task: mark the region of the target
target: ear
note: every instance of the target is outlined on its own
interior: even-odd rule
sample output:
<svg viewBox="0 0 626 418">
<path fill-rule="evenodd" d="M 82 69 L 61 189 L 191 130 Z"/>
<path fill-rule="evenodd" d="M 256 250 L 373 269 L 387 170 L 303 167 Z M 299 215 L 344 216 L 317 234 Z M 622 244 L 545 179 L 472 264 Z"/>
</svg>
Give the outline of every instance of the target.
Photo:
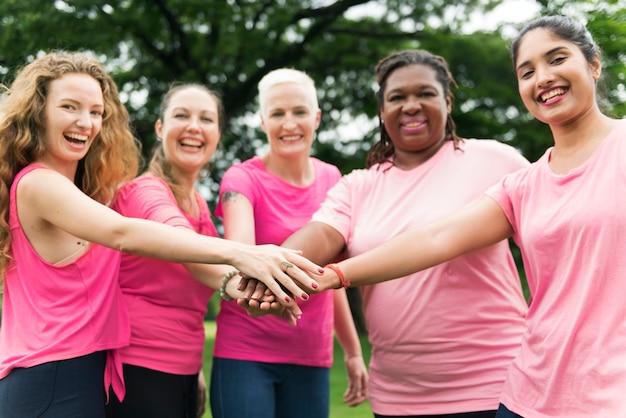
<svg viewBox="0 0 626 418">
<path fill-rule="evenodd" d="M 446 102 L 446 108 L 449 115 L 452 111 L 452 100 L 451 95 L 447 95 L 445 100 Z"/>
<path fill-rule="evenodd" d="M 267 134 L 267 129 L 265 125 L 265 121 L 263 115 L 260 115 L 261 123 L 261 127 L 263 131 L 263 132 Z"/>
<path fill-rule="evenodd" d="M 592 75 L 595 81 L 596 81 L 600 78 L 601 74 L 602 68 L 601 58 L 600 58 L 599 54 L 596 54 L 593 60 L 590 65 L 592 73 Z"/>
<path fill-rule="evenodd" d="M 321 109 L 317 109 L 315 113 L 315 130 L 317 130 L 320 124 L 321 120 Z"/>
<path fill-rule="evenodd" d="M 155 123 L 155 132 L 158 140 L 162 140 L 163 125 L 160 119 L 156 119 L 158 120 Z"/>
</svg>

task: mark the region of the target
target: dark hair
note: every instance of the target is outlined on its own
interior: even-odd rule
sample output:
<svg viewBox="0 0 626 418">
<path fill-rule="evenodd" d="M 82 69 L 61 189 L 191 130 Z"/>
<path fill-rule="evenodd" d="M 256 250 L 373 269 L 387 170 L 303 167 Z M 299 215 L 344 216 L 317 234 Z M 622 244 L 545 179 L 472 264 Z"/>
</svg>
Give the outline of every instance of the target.
<svg viewBox="0 0 626 418">
<path fill-rule="evenodd" d="M 379 88 L 376 94 L 378 105 L 379 128 L 380 132 L 380 139 L 372 148 L 367 157 L 366 164 L 366 168 L 383 162 L 389 159 L 395 152 L 395 148 L 380 116 L 380 112 L 384 102 L 384 96 L 387 84 L 388 77 L 396 70 L 403 67 L 416 64 L 428 66 L 434 70 L 438 81 L 441 85 L 445 94 L 452 102 L 453 96 L 451 90 L 451 86 L 458 87 L 449 69 L 446 60 L 442 57 L 425 50 L 413 49 L 394 53 L 380 60 L 376 66 L 375 71 Z M 454 141 L 455 147 L 463 140 L 456 133 L 456 125 L 450 113 L 447 116 L 445 130 L 446 140 Z"/>
<path fill-rule="evenodd" d="M 527 33 L 535 29 L 541 28 L 549 31 L 559 38 L 569 41 L 577 45 L 588 62 L 592 63 L 596 58 L 601 56 L 601 50 L 595 42 L 591 34 L 583 24 L 567 16 L 555 15 L 550 16 L 545 16 L 532 21 L 524 26 L 512 44 L 511 49 L 511 55 L 514 67 L 515 67 L 521 41 Z"/>
<path fill-rule="evenodd" d="M 153 150 L 152 157 L 149 164 L 148 171 L 166 182 L 172 191 L 178 204 L 181 208 L 186 197 L 184 188 L 180 184 L 174 173 L 170 162 L 166 159 L 162 142 L 158 142 Z M 215 91 L 201 84 L 195 83 L 174 83 L 165 94 L 161 101 L 159 109 L 159 118 L 163 123 L 165 114 L 169 106 L 172 98 L 178 92 L 189 89 L 197 89 L 205 92 L 215 100 L 218 112 L 218 127 L 221 132 L 224 120 L 224 110 L 222 101 L 220 95 Z M 208 168 L 200 170 L 200 177 L 208 172 Z"/>
<path fill-rule="evenodd" d="M 602 52 L 599 46 L 597 45 L 588 29 L 581 23 L 576 20 L 566 16 L 558 15 L 551 15 L 538 18 L 525 25 L 513 42 L 511 46 L 511 57 L 514 69 L 515 69 L 521 42 L 526 34 L 535 29 L 545 29 L 561 39 L 571 42 L 578 46 L 583 55 L 589 64 L 602 57 Z M 596 99 L 601 109 L 605 112 L 610 113 L 611 106 L 607 99 L 607 85 L 604 77 L 602 74 L 596 82 Z"/>
</svg>

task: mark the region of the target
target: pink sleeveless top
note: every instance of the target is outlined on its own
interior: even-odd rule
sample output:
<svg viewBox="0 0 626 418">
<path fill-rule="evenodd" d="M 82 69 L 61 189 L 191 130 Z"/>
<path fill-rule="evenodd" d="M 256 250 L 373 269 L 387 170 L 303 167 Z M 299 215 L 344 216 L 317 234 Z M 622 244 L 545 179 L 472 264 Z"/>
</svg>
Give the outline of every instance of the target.
<svg viewBox="0 0 626 418">
<path fill-rule="evenodd" d="M 70 263 L 58 266 L 48 263 L 38 255 L 29 242 L 18 219 L 16 193 L 20 180 L 32 170 L 48 168 L 31 164 L 19 172 L 15 178 L 10 191 L 9 223 L 12 236 L 10 252 L 12 259 L 8 266 L 4 281 L 4 295 L 0 333 L 0 378 L 6 377 L 14 368 L 27 368 L 48 362 L 74 358 L 100 351 L 118 348 L 129 344 L 130 328 L 129 321 L 118 283 L 120 252 L 92 243 L 85 254 Z M 111 383 L 118 396 L 123 397 L 124 388 L 121 378 L 121 365 L 111 361 L 112 353 L 108 358 L 104 384 L 106 390 Z"/>
</svg>

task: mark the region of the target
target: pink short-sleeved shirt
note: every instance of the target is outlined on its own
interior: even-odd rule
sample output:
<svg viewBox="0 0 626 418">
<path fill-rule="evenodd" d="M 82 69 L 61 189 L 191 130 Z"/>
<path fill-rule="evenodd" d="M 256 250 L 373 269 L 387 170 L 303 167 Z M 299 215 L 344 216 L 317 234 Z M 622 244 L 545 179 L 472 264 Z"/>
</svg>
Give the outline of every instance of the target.
<svg viewBox="0 0 626 418">
<path fill-rule="evenodd" d="M 522 249 L 525 267 L 533 300 L 530 307 L 520 355 L 516 358 L 509 372 L 501 401 L 511 410 L 523 416 L 544 418 L 551 417 L 581 418 L 626 416 L 626 327 L 626 220 L 626 121 L 621 121 L 586 162 L 566 174 L 555 174 L 549 166 L 550 149 L 529 169 L 506 178 L 487 192 L 503 209 L 514 230 L 514 238 Z"/>
<path fill-rule="evenodd" d="M 206 312 L 207 304 L 214 291 L 195 280 L 182 264 L 161 260 L 124 254 L 121 261 L 119 281 L 130 316 L 131 328 L 130 345 L 120 350 L 122 362 L 168 373 L 188 375 L 198 373 L 202 365 L 202 356 L 205 340 L 203 320 Z M 171 190 L 163 180 L 153 175 L 143 175 L 122 186 L 113 208 L 125 216 L 147 219 L 177 227 L 184 227 L 209 236 L 218 236 L 206 202 L 196 193 L 200 216 L 195 218 L 183 212 L 178 206 Z"/>
<path fill-rule="evenodd" d="M 9 222 L 12 238 L 10 253 L 13 258 L 8 266 L 4 281 L 4 294 L 0 332 L 0 378 L 7 376 L 14 368 L 35 366 L 48 362 L 70 359 L 100 351 L 115 349 L 129 344 L 129 320 L 117 281 L 120 253 L 111 249 L 92 243 L 87 251 L 77 259 L 62 265 L 53 265 L 42 259 L 31 246 L 20 223 L 17 212 L 16 191 L 22 177 L 35 169 L 48 169 L 37 165 L 30 165 L 17 174 L 10 190 Z M 112 381 L 118 395 L 123 396 L 120 376 L 115 374 L 114 365 L 108 362 L 105 386 Z"/>
<path fill-rule="evenodd" d="M 214 352 L 215 357 L 232 359 L 273 363 L 294 364 L 321 367 L 330 367 L 332 363 L 333 323 L 333 292 L 311 295 L 308 301 L 298 302 L 304 314 L 296 327 L 292 327 L 283 319 L 270 315 L 251 319 L 245 311 L 232 302 L 222 302 L 220 311 L 217 317 L 217 331 Z M 336 167 L 312 157 L 315 173 L 315 181 L 308 187 L 297 187 L 268 172 L 259 156 L 233 166 L 225 173 L 220 186 L 220 195 L 227 191 L 236 191 L 247 197 L 254 209 L 256 244 L 281 244 L 291 234 L 306 224 L 324 199 L 329 188 L 336 184 L 341 175 Z M 216 214 L 221 215 L 221 204 L 217 205 Z"/>
<path fill-rule="evenodd" d="M 370 400 L 373 411 L 383 415 L 409 415 L 442 414 L 496 409 L 507 369 L 519 349 L 527 309 L 516 268 L 507 241 L 406 277 L 362 288 L 365 315 L 372 349 L 370 368 Z M 420 166 L 406 171 L 387 164 L 375 166 L 367 170 L 357 170 L 347 175 L 329 192 L 328 198 L 312 219 L 330 225 L 344 235 L 349 257 L 363 253 L 410 228 L 429 223 L 453 213 L 473 202 L 504 175 L 528 166 L 528 162 L 513 148 L 492 140 L 467 140 L 455 151 L 452 141 L 446 142 L 436 154 Z"/>
</svg>

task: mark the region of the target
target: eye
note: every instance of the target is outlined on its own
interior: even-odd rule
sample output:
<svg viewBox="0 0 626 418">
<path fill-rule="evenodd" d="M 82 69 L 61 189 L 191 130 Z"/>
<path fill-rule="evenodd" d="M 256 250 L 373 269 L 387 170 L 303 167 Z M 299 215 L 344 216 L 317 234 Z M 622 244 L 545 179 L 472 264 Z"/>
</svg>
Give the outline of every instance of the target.
<svg viewBox="0 0 626 418">
<path fill-rule="evenodd" d="M 103 117 L 103 111 L 99 110 L 92 110 L 91 113 L 92 115 L 101 117 L 102 115 Z"/>
<path fill-rule="evenodd" d="M 173 116 L 174 118 L 179 119 L 185 119 L 189 116 L 187 114 L 183 113 L 175 113 Z"/>
<path fill-rule="evenodd" d="M 204 116 L 205 117 L 201 117 L 201 121 L 208 123 L 210 123 L 214 122 L 214 119 L 212 117 Z"/>
<path fill-rule="evenodd" d="M 435 97 L 437 94 L 433 91 L 428 90 L 423 92 L 418 96 L 422 97 Z"/>
<path fill-rule="evenodd" d="M 74 110 L 76 108 L 73 105 L 69 104 L 62 104 L 60 107 L 64 109 L 70 110 Z"/>
<path fill-rule="evenodd" d="M 555 57 L 551 62 L 551 64 L 556 65 L 558 65 L 564 62 L 567 58 L 563 56 L 558 56 L 560 57 Z"/>
<path fill-rule="evenodd" d="M 302 109 L 300 110 L 295 110 L 293 113 L 297 116 L 304 116 L 308 115 L 308 111 Z"/>
<path fill-rule="evenodd" d="M 269 116 L 272 118 L 279 118 L 284 116 L 284 112 L 280 111 L 274 111 L 276 112 L 271 112 Z"/>
<path fill-rule="evenodd" d="M 534 70 L 524 70 L 519 73 L 518 78 L 524 80 L 529 78 L 534 74 Z"/>
<path fill-rule="evenodd" d="M 398 94 L 395 94 L 388 96 L 387 101 L 392 102 L 398 101 L 403 99 L 404 96 Z"/>
</svg>

